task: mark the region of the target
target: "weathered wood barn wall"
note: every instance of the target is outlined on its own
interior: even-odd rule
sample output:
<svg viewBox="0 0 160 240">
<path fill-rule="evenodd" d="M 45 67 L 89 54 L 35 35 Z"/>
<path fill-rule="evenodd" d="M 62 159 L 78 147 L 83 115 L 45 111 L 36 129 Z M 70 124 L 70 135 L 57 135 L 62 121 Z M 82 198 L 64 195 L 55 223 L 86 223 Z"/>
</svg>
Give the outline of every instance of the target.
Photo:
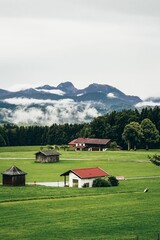
<svg viewBox="0 0 160 240">
<path fill-rule="evenodd" d="M 59 162 L 59 159 L 60 153 L 56 151 L 52 150 L 43 150 L 45 151 L 40 151 L 35 154 L 36 155 L 36 159 L 35 162 L 49 163 L 54 162 Z"/>
</svg>

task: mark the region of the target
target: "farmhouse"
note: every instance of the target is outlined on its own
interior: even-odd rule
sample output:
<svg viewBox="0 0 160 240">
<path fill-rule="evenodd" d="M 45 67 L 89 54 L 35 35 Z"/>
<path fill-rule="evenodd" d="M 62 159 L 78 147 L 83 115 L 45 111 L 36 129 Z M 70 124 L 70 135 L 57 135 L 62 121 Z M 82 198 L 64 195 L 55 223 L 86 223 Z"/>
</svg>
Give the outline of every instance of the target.
<svg viewBox="0 0 160 240">
<path fill-rule="evenodd" d="M 2 171 L 3 179 L 3 185 L 19 186 L 24 186 L 25 184 L 25 175 L 28 174 L 22 171 L 17 167 L 16 166 L 12 166 L 12 167 L 3 172 Z"/>
<path fill-rule="evenodd" d="M 36 159 L 35 162 L 49 163 L 54 162 L 59 162 L 59 157 L 60 153 L 56 151 L 52 150 L 42 150 L 44 151 L 40 151 L 35 154 L 36 155 Z"/>
<path fill-rule="evenodd" d="M 94 167 L 96 168 L 88 168 L 76 169 L 70 170 L 60 175 L 60 176 L 64 176 L 64 186 L 66 186 L 66 177 L 69 176 L 68 186 L 71 187 L 76 187 L 80 188 L 85 187 L 92 187 L 93 181 L 97 178 L 109 176 L 109 174 L 100 168 L 98 167 Z"/>
<path fill-rule="evenodd" d="M 75 150 L 80 150 L 97 151 L 102 151 L 106 150 L 109 146 L 109 144 L 111 140 L 112 139 L 106 139 L 90 138 L 78 138 L 76 139 L 75 139 L 68 143 L 69 146 L 71 147 L 75 147 Z"/>
</svg>

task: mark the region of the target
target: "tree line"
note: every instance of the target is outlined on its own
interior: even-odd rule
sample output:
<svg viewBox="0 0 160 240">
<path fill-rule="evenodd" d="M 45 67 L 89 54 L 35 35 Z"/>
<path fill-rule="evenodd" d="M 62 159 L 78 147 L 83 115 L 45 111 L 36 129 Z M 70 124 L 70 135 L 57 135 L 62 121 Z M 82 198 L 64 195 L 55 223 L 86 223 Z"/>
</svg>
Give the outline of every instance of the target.
<svg viewBox="0 0 160 240">
<path fill-rule="evenodd" d="M 100 138 L 106 138 L 110 139 L 124 149 L 149 148 L 160 148 L 160 110 L 159 106 L 154 108 L 144 108 L 140 111 L 136 110 L 123 110 L 119 112 L 114 111 L 98 117 L 94 119 L 90 123 L 72 124 L 66 124 L 68 123 L 62 125 L 54 124 L 50 126 L 19 126 L 7 123 L 0 127 L 0 146 L 11 146 L 48 145 L 66 145 L 72 140 L 79 137 Z"/>
</svg>

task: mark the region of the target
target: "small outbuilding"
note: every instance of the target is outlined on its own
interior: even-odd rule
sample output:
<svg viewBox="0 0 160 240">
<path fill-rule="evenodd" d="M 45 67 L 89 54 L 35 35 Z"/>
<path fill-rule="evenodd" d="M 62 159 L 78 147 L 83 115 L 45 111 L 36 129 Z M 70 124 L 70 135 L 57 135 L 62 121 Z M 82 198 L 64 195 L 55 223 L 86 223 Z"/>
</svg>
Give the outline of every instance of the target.
<svg viewBox="0 0 160 240">
<path fill-rule="evenodd" d="M 36 159 L 35 162 L 47 163 L 58 162 L 59 162 L 59 159 L 60 153 L 56 151 L 52 150 L 43 150 L 38 152 L 34 155 L 36 155 Z"/>
<path fill-rule="evenodd" d="M 60 176 L 64 176 L 64 186 L 68 186 L 67 185 L 66 177 L 69 176 L 68 185 L 70 187 L 76 187 L 80 188 L 85 187 L 92 187 L 93 183 L 93 181 L 97 178 L 106 177 L 110 175 L 99 167 L 94 167 L 96 168 L 91 168 L 73 169 L 68 171 L 60 175 Z"/>
<path fill-rule="evenodd" d="M 12 166 L 12 167 L 3 172 L 2 171 L 3 179 L 3 185 L 16 186 L 24 186 L 25 184 L 25 175 L 28 174 L 24 172 L 17 167 L 16 166 Z"/>
</svg>

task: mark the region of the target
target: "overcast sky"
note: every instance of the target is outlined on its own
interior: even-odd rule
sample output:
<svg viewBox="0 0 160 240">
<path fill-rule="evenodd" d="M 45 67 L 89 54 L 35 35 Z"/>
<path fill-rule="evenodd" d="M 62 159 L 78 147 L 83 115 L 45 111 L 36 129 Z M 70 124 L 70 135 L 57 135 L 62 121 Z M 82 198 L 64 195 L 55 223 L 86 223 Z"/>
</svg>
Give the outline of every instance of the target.
<svg viewBox="0 0 160 240">
<path fill-rule="evenodd" d="M 46 84 L 57 86 L 60 82 L 71 81 L 78 88 L 83 88 L 92 83 L 108 84 L 117 88 L 129 95 L 137 95 L 143 99 L 150 96 L 160 96 L 160 0 L 0 0 L 0 88 L 7 89 L 15 89 L 21 86 L 40 86 Z"/>
</svg>

